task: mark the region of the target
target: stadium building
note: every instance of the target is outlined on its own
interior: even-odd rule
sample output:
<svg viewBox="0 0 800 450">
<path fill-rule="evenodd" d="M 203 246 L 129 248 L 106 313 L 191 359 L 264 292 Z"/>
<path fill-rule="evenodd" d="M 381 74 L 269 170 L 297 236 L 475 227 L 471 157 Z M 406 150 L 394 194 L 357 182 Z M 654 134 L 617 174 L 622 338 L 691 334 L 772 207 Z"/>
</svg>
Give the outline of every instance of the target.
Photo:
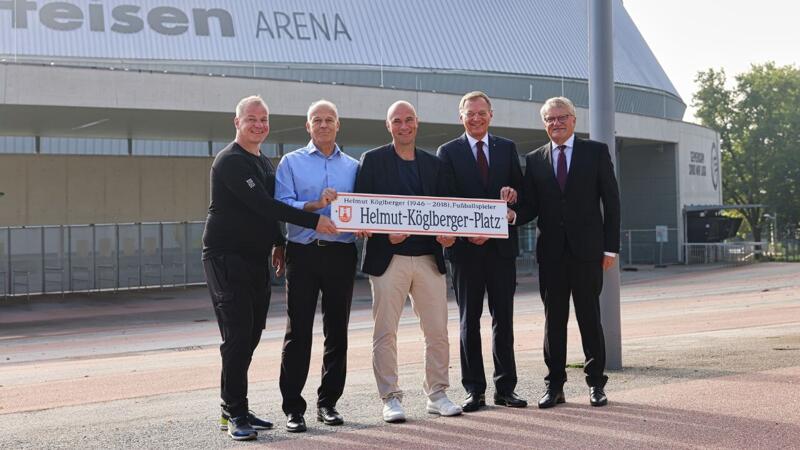
<svg viewBox="0 0 800 450">
<path fill-rule="evenodd" d="M 167 245 L 165 234 L 183 233 L 183 273 L 188 275 L 187 256 L 200 242 L 197 230 L 161 231 L 155 244 L 135 231 L 83 231 L 85 239 L 63 234 L 65 225 L 203 221 L 209 198 L 208 171 L 214 154 L 233 138 L 233 109 L 240 97 L 260 93 L 271 108 L 271 133 L 263 151 L 275 159 L 309 141 L 303 124 L 309 103 L 323 97 L 337 103 L 342 121 L 339 143 L 352 156 L 391 140 L 384 124 L 386 108 L 400 98 L 416 105 L 421 122 L 417 144 L 430 151 L 463 132 L 456 107 L 463 92 L 482 89 L 493 98 L 493 133 L 516 140 L 521 157 L 547 140 L 538 112 L 544 99 L 561 94 L 572 99 L 578 108 L 578 135 L 588 134 L 588 9 L 586 0 L 499 0 L 492 2 L 453 0 L 391 2 L 383 0 L 205 0 L 20 0 L 0 3 L 0 193 L 0 255 L 0 276 L 8 286 L 17 283 L 11 261 L 25 248 L 35 247 L 45 261 L 52 252 L 59 253 L 52 262 L 32 263 L 25 276 L 46 291 L 48 264 L 62 285 L 86 278 L 86 286 L 115 277 L 118 285 L 137 283 L 119 267 L 125 254 L 138 262 L 138 282 L 142 284 L 145 248 Z M 657 257 L 655 226 L 666 227 L 663 262 L 681 261 L 685 229 L 684 206 L 722 203 L 717 133 L 682 120 L 686 106 L 619 1 L 613 2 L 617 169 L 622 199 L 622 263 L 653 262 Z M 79 255 L 93 260 L 85 275 L 64 274 L 65 260 Z M 16 227 L 54 225 L 55 240 L 38 244 L 37 232 Z M 97 260 L 106 256 L 111 267 L 105 276 Z M 530 233 L 522 247 L 531 249 Z"/>
</svg>

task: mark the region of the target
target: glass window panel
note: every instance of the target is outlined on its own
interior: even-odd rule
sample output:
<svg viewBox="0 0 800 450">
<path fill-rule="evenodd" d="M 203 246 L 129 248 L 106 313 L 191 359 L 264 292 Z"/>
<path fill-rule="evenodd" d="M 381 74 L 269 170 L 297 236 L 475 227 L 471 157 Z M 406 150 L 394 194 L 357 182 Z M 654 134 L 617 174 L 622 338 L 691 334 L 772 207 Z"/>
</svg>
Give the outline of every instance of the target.
<svg viewBox="0 0 800 450">
<path fill-rule="evenodd" d="M 127 155 L 127 139 L 85 138 L 47 137 L 42 137 L 40 141 L 40 152 L 43 154 L 61 154 L 84 155 Z"/>
<path fill-rule="evenodd" d="M 212 155 L 215 156 L 228 145 L 230 144 L 230 141 L 225 141 L 221 142 L 219 141 L 216 141 L 212 142 Z"/>
<path fill-rule="evenodd" d="M 132 151 L 133 155 L 152 156 L 208 156 L 208 141 L 189 141 L 167 140 L 144 140 L 134 139 Z"/>
<path fill-rule="evenodd" d="M 270 157 L 278 157 L 278 144 L 267 142 L 261 145 L 261 150 L 264 155 Z M 231 141 L 222 142 L 216 141 L 212 143 L 212 153 L 214 157 L 222 150 L 229 145 Z M 284 151 L 288 151 L 287 149 L 291 148 L 292 150 L 306 145 L 304 144 L 292 147 L 293 144 L 284 144 Z"/>
<path fill-rule="evenodd" d="M 35 153 L 35 137 L 23 136 L 0 136 L 0 153 Z"/>
</svg>

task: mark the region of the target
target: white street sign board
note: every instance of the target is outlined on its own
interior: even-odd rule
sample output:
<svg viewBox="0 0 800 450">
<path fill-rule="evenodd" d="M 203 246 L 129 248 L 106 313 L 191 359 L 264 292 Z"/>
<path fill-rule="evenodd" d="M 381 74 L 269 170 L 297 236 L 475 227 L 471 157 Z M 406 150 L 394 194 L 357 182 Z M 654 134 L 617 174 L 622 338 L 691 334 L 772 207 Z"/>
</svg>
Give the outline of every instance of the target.
<svg viewBox="0 0 800 450">
<path fill-rule="evenodd" d="M 507 205 L 503 200 L 452 198 L 448 197 L 439 197 L 384 195 L 353 193 L 339 193 L 337 199 L 331 204 L 332 218 L 339 231 L 356 231 L 363 230 L 380 233 L 391 233 L 472 237 L 508 238 Z"/>
</svg>

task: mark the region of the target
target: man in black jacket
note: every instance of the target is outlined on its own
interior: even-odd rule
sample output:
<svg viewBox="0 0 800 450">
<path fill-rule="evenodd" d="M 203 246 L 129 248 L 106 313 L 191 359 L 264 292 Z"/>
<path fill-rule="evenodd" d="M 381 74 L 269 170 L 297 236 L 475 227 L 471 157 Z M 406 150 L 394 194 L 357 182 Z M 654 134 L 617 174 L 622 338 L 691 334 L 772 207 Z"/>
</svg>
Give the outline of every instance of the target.
<svg viewBox="0 0 800 450">
<path fill-rule="evenodd" d="M 222 362 L 221 382 L 222 414 L 220 425 L 235 440 L 251 440 L 257 437 L 256 429 L 267 429 L 273 427 L 270 422 L 258 418 L 249 411 L 247 395 L 247 372 L 255 349 L 259 342 L 266 320 L 270 297 L 268 263 L 272 249 L 272 264 L 282 270 L 283 262 L 283 239 L 277 221 L 286 221 L 324 233 L 336 233 L 336 227 L 329 218 L 293 208 L 274 199 L 274 171 L 269 161 L 260 151 L 260 146 L 269 134 L 269 114 L 267 105 L 259 96 L 243 98 L 237 106 L 234 122 L 236 129 L 236 139 L 219 153 L 215 159 L 210 172 L 211 199 L 203 240 L 203 263 L 207 282 L 223 342 L 220 347 Z"/>
<path fill-rule="evenodd" d="M 516 258 L 519 253 L 517 230 L 515 226 L 509 226 L 509 239 L 491 239 L 479 237 L 458 238 L 453 246 L 444 250 L 453 270 L 453 283 L 460 314 L 460 354 L 462 383 L 468 395 L 462 406 L 465 412 L 474 411 L 485 405 L 486 380 L 481 345 L 480 321 L 483 310 L 484 295 L 488 293 L 488 306 L 492 319 L 492 344 L 494 367 L 494 404 L 512 407 L 526 407 L 528 402 L 514 393 L 517 382 L 517 375 L 514 355 L 513 308 L 516 280 Z M 452 181 L 453 196 L 468 198 L 502 198 L 509 202 L 521 188 L 522 178 L 518 154 L 513 141 L 488 133 L 493 113 L 489 97 L 484 92 L 476 91 L 463 95 L 459 105 L 459 117 L 466 131 L 461 136 L 439 147 L 437 155 L 444 163 Z"/>
<path fill-rule="evenodd" d="M 537 226 L 540 232 L 537 242 L 540 292 L 545 309 L 544 358 L 549 371 L 545 379 L 547 390 L 538 403 L 540 408 L 548 408 L 564 402 L 563 385 L 566 380 L 566 349 L 570 294 L 573 300 L 585 357 L 586 382 L 590 387 L 590 405 L 603 406 L 608 402 L 604 390 L 607 379 L 605 375 L 605 345 L 600 317 L 599 298 L 602 289 L 603 271 L 611 267 L 619 251 L 620 204 L 618 188 L 607 144 L 574 137 L 576 114 L 572 101 L 563 97 L 555 97 L 546 101 L 540 111 L 550 142 L 526 155 L 523 195 L 525 213 L 521 214 L 521 223 L 538 214 Z"/>
<path fill-rule="evenodd" d="M 418 315 L 425 340 L 425 374 L 423 389 L 428 398 L 427 412 L 444 416 L 461 415 L 462 409 L 450 401 L 445 392 L 449 385 L 449 345 L 447 327 L 446 271 L 442 249 L 453 244 L 453 237 L 374 233 L 365 242 L 362 271 L 369 275 L 373 297 L 373 368 L 380 396 L 384 404 L 383 419 L 391 423 L 405 421 L 406 417 L 401 404 L 402 394 L 398 380 L 397 343 L 397 328 L 406 298 L 410 296 L 414 312 Z M 434 156 L 415 147 L 418 119 L 414 108 L 409 102 L 399 101 L 391 105 L 387 113 L 387 128 L 392 136 L 392 143 L 363 153 L 356 180 L 355 191 L 363 193 L 422 196 L 444 196 L 448 194 L 448 185 L 441 162 Z"/>
</svg>

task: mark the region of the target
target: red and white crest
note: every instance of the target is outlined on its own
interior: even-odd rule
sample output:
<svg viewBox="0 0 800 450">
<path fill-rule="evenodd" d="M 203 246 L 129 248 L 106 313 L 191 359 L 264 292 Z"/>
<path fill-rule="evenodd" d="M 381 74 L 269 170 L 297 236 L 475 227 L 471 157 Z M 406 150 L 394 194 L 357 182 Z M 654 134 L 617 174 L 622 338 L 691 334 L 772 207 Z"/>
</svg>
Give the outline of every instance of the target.
<svg viewBox="0 0 800 450">
<path fill-rule="evenodd" d="M 352 206 L 344 206 L 344 205 L 338 207 L 338 216 L 340 221 L 345 223 L 350 222 L 350 221 L 352 217 Z"/>
</svg>

